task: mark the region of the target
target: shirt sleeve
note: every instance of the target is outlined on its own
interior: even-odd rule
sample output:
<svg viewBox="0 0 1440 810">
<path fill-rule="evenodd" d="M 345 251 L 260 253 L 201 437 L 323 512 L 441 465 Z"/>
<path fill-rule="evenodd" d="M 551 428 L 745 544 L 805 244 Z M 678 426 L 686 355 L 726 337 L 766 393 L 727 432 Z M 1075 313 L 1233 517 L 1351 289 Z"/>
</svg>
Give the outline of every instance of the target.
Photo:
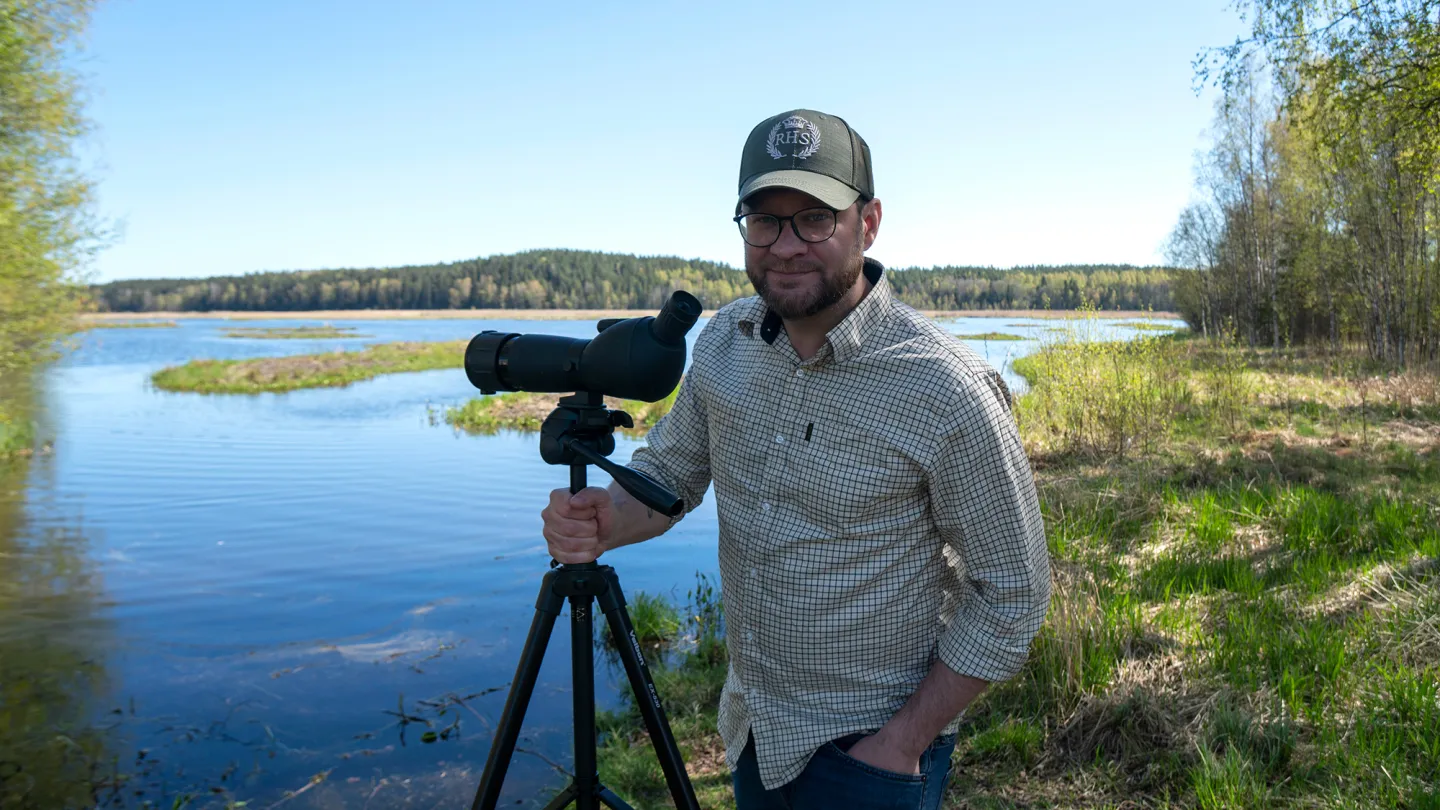
<svg viewBox="0 0 1440 810">
<path fill-rule="evenodd" d="M 956 405 L 946 419 L 936 449 L 929 481 L 933 515 L 944 540 L 960 560 L 960 591 L 957 612 L 939 640 L 938 655 L 954 672 L 988 681 L 1003 681 L 1015 675 L 1026 661 L 1031 642 L 1044 622 L 1050 602 L 1051 574 L 1043 521 L 1030 466 L 1010 411 L 1008 390 L 997 374 L 966 376 L 961 384 Z"/>
<path fill-rule="evenodd" d="M 671 526 L 700 505 L 711 482 L 711 472 L 707 421 L 702 399 L 699 395 L 700 382 L 697 378 L 698 357 L 683 380 L 671 410 L 647 432 L 645 445 L 635 451 L 628 466 L 659 481 L 684 501 L 684 511 L 671 519 Z"/>
</svg>

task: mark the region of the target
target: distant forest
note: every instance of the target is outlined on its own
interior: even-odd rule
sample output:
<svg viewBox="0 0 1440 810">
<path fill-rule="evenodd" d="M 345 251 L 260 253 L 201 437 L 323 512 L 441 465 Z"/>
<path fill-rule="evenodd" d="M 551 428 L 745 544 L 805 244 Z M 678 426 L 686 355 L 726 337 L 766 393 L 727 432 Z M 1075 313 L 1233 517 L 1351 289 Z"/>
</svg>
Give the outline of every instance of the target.
<svg viewBox="0 0 1440 810">
<path fill-rule="evenodd" d="M 117 312 L 190 311 L 282 311 L 368 309 L 564 308 L 657 309 L 675 288 L 691 291 L 710 309 L 754 293 L 743 271 L 719 263 L 670 257 L 652 257 L 569 250 L 538 250 L 444 264 L 377 269 L 344 269 L 258 273 L 227 277 L 119 281 L 91 288 L 99 310 Z M 969 267 L 908 268 L 888 273 L 899 298 L 916 308 L 940 310 L 1031 309 L 1077 309 L 1085 302 L 1099 310 L 1138 309 L 1169 311 L 1172 307 L 1170 270 L 1127 266 L 1063 266 L 998 269 Z"/>
</svg>

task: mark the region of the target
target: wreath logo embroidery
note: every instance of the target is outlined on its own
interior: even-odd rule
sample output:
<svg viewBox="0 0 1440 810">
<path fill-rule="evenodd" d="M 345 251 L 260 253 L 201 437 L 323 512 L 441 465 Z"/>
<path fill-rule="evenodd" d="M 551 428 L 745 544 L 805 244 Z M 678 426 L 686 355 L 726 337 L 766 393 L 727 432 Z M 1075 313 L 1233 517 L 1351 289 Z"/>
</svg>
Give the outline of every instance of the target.
<svg viewBox="0 0 1440 810">
<path fill-rule="evenodd" d="M 796 149 L 792 156 L 801 159 L 806 159 L 816 153 L 820 147 L 821 137 L 818 128 L 811 122 L 797 114 L 774 124 L 767 139 L 766 151 L 774 159 L 781 159 L 788 156 L 779 147 L 783 145 L 794 145 Z"/>
</svg>

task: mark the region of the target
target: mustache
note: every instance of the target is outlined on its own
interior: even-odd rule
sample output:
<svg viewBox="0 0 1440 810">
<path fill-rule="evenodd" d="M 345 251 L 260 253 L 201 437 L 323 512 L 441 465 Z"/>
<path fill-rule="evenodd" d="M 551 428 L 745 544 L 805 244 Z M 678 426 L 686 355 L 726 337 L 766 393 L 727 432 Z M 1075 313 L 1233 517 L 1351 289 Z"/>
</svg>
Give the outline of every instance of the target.
<svg viewBox="0 0 1440 810">
<path fill-rule="evenodd" d="M 824 268 L 823 263 L 812 260 L 802 260 L 800 261 L 772 261 L 762 263 L 757 269 L 763 272 L 775 272 L 785 274 L 794 274 L 808 272 L 823 272 Z"/>
</svg>

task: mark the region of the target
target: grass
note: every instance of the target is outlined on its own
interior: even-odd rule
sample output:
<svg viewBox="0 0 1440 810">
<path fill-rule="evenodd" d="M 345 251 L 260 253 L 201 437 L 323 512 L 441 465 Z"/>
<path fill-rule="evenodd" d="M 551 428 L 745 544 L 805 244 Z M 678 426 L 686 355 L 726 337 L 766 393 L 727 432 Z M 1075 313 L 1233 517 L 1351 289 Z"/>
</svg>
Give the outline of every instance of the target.
<svg viewBox="0 0 1440 810">
<path fill-rule="evenodd" d="M 1125 328 L 1144 331 L 1151 331 L 1174 332 L 1178 328 L 1170 325 L 1142 322 L 1138 323 L 1133 323 L 1121 324 Z"/>
<path fill-rule="evenodd" d="M 1006 333 L 994 332 L 970 334 L 958 334 L 954 336 L 963 340 L 995 341 L 1018 341 L 1027 339 L 1021 336 Z"/>
<path fill-rule="evenodd" d="M 34 391 L 29 382 L 29 377 L 23 374 L 8 375 L 0 372 L 0 473 L 6 473 L 14 465 L 33 454 L 36 442 L 35 427 L 32 417 L 34 410 Z"/>
<path fill-rule="evenodd" d="M 1245 351 L 1182 336 L 1143 337 L 1129 344 L 1083 341 L 1083 325 L 1050 338 L 1040 354 L 1016 363 L 1031 383 L 1016 412 L 1036 474 L 1056 574 L 1051 612 L 1020 675 L 989 690 L 963 721 L 946 807 L 1361 808 L 1440 808 L 1440 466 L 1440 386 L 1433 378 L 1295 351 Z M 689 652 L 668 669 L 660 688 L 707 807 L 731 807 L 713 722 L 725 658 L 718 652 Z M 658 804 L 664 785 L 637 727 L 613 724 L 601 757 L 632 794 Z"/>
<path fill-rule="evenodd" d="M 32 423 L 28 419 L 18 415 L 8 415 L 0 409 L 0 465 L 12 459 L 29 454 L 34 442 Z"/>
<path fill-rule="evenodd" d="M 243 394 L 290 391 L 307 388 L 344 386 L 382 374 L 462 367 L 466 340 L 449 342 L 404 342 L 373 345 L 361 350 L 246 360 L 195 360 L 179 366 L 162 369 L 152 376 L 152 383 L 161 390 L 181 392 Z"/>
<path fill-rule="evenodd" d="M 683 623 L 681 609 L 662 597 L 641 591 L 627 597 L 626 609 L 630 617 L 636 638 L 644 648 L 662 648 L 674 642 L 679 636 Z M 601 631 L 602 642 L 613 649 L 614 641 L 608 624 L 603 624 Z"/>
<path fill-rule="evenodd" d="M 445 408 L 442 420 L 454 428 L 471 434 L 488 435 L 505 429 L 538 431 L 544 419 L 556 406 L 561 393 L 508 392 L 499 394 L 473 398 L 463 406 Z M 672 407 L 679 390 L 679 385 L 664 398 L 653 403 L 605 397 L 607 407 L 629 413 L 635 426 L 625 430 L 637 433 L 645 432 L 662 418 Z"/>
<path fill-rule="evenodd" d="M 229 338 L 278 339 L 316 339 L 363 338 L 371 336 L 355 332 L 358 327 L 348 326 L 335 327 L 329 324 L 318 326 L 276 327 L 235 327 L 224 331 L 223 336 Z"/>
<path fill-rule="evenodd" d="M 723 634 L 723 614 L 715 585 L 702 574 L 688 593 L 685 607 L 665 610 L 666 615 L 681 615 L 679 632 L 662 648 L 646 655 L 658 693 L 662 696 L 667 718 L 702 806 L 709 808 L 734 808 L 730 777 L 716 734 L 718 700 L 724 683 L 728 660 Z M 622 703 L 616 710 L 600 712 L 596 723 L 600 735 L 599 770 L 602 782 L 638 808 L 669 806 L 664 777 L 630 690 L 621 689 Z M 632 620 L 640 613 L 631 605 Z"/>
</svg>

